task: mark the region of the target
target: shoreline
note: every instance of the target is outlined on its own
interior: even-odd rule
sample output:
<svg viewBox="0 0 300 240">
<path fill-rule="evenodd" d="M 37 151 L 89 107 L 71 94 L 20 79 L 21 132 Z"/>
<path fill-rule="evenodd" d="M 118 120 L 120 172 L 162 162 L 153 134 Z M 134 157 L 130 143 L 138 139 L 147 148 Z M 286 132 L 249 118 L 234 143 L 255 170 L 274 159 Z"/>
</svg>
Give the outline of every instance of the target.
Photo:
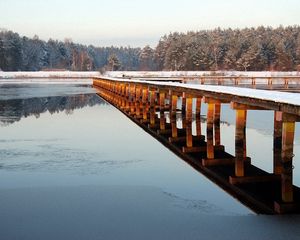
<svg viewBox="0 0 300 240">
<path fill-rule="evenodd" d="M 100 72 L 94 71 L 85 71 L 87 72 L 79 71 L 44 71 L 24 72 L 6 72 L 0 71 L 0 80 L 15 79 L 19 79 L 17 80 L 24 79 L 84 79 L 96 77 L 101 75 Z"/>
</svg>

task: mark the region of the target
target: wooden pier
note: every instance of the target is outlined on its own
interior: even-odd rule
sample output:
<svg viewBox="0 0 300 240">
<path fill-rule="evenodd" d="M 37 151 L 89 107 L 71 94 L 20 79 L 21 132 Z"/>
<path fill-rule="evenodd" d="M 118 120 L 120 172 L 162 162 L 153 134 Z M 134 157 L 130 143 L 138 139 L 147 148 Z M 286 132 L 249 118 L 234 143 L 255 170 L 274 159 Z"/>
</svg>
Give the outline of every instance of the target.
<svg viewBox="0 0 300 240">
<path fill-rule="evenodd" d="M 300 75 L 296 76 L 288 76 L 290 75 L 282 76 L 234 76 L 206 75 L 201 76 L 182 76 L 168 77 L 160 76 L 158 77 L 132 76 L 129 78 L 142 81 L 160 81 L 173 82 L 188 83 L 204 85 L 221 85 L 230 86 L 245 87 L 259 89 L 277 90 L 281 91 L 294 92 L 300 92 Z"/>
<path fill-rule="evenodd" d="M 198 88 L 186 87 L 181 84 L 168 84 L 104 78 L 95 78 L 93 82 L 99 96 L 106 100 L 121 111 L 133 121 L 181 158 L 233 196 L 257 213 L 273 214 L 294 213 L 300 213 L 300 189 L 293 184 L 293 151 L 295 124 L 299 119 L 300 113 L 300 106 L 287 102 L 276 102 L 271 99 L 245 96 L 224 92 L 219 92 Z M 247 112 L 252 110 L 270 110 L 274 112 L 274 144 L 273 159 L 273 172 L 269 173 L 253 165 L 250 158 L 247 154 L 246 134 Z M 220 141 L 220 120 L 222 104 L 229 104 L 236 113 L 235 146 L 235 155 L 230 155 Z M 206 123 L 206 129 L 201 129 L 201 104 L 207 104 Z M 177 128 L 176 117 L 180 113 L 182 117 L 182 128 Z M 196 121 L 196 135 L 192 135 L 192 121 Z M 206 130 L 206 138 L 201 134 Z M 193 115 L 193 102 L 196 110 Z M 178 109 L 179 99 L 182 104 Z M 167 115 L 170 122 L 165 121 Z"/>
</svg>

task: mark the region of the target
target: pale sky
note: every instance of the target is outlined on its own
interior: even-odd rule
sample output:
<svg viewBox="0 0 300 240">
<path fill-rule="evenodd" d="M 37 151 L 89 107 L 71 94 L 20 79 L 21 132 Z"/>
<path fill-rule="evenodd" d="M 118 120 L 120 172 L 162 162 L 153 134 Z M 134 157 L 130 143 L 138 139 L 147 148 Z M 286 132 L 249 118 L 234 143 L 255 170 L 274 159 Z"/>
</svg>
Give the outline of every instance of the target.
<svg viewBox="0 0 300 240">
<path fill-rule="evenodd" d="M 143 46 L 147 44 L 155 46 L 162 35 L 177 31 L 182 32 L 216 28 L 217 27 L 226 28 L 255 27 L 260 25 L 276 27 L 280 25 L 300 25 L 300 0 L 148 0 L 49 0 L 0 0 L 0 28 L 11 30 L 30 37 L 37 35 L 42 39 L 47 40 L 51 38 L 62 40 L 71 37 L 74 42 L 99 46 L 121 45 L 126 46 Z"/>
</svg>

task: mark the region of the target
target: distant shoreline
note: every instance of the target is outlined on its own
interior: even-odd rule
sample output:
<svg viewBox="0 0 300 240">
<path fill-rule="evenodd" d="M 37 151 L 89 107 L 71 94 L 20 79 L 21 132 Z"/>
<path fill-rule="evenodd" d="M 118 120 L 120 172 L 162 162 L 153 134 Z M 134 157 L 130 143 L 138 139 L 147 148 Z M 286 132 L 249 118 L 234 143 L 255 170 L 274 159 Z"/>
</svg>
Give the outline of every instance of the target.
<svg viewBox="0 0 300 240">
<path fill-rule="evenodd" d="M 89 79 L 98 76 L 100 76 L 100 73 L 96 71 L 78 72 L 80 71 L 44 71 L 24 72 L 6 72 L 0 71 L 0 80 L 15 79 L 46 79 L 44 78 L 51 79 Z"/>
<path fill-rule="evenodd" d="M 143 79 L 157 79 L 166 80 L 172 78 L 183 78 L 187 79 L 192 78 L 198 78 L 208 76 L 230 77 L 259 78 L 277 77 L 281 78 L 288 77 L 300 77 L 300 72 L 294 71 L 290 72 L 268 71 L 197 71 L 106 71 L 103 75 L 97 71 L 55 71 L 13 72 L 6 72 L 0 71 L 0 84 L 71 84 L 82 84 L 93 85 L 93 78 L 102 76 L 106 77 L 126 79 L 136 79 L 134 80 Z"/>
</svg>

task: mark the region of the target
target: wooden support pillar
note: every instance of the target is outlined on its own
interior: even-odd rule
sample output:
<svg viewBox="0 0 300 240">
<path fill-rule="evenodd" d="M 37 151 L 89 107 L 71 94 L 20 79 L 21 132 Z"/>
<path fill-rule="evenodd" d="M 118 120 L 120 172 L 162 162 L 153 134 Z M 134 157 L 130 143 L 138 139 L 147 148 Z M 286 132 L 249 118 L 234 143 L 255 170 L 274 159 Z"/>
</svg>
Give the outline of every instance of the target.
<svg viewBox="0 0 300 240">
<path fill-rule="evenodd" d="M 172 137 L 176 137 L 178 136 L 177 125 L 177 121 L 176 117 L 177 109 L 178 95 L 176 93 L 172 92 L 171 93 L 171 101 L 170 116 L 170 120 L 172 133 Z"/>
<path fill-rule="evenodd" d="M 114 93 L 118 95 L 119 93 L 119 83 L 115 82 L 114 85 Z"/>
<path fill-rule="evenodd" d="M 125 91 L 124 89 L 125 93 L 125 97 L 128 98 L 129 96 L 129 91 L 130 87 L 129 89 L 129 84 L 125 84 Z"/>
<path fill-rule="evenodd" d="M 193 100 L 192 96 L 188 95 L 186 98 L 186 146 L 188 147 L 192 147 L 193 145 L 192 127 L 192 106 Z"/>
<path fill-rule="evenodd" d="M 215 108 L 215 103 L 208 103 L 207 110 L 207 159 L 214 159 L 214 153 L 213 136 L 213 120 Z"/>
<path fill-rule="evenodd" d="M 163 91 L 159 91 L 159 101 L 160 111 L 164 111 L 165 107 L 165 99 L 166 93 Z"/>
<path fill-rule="evenodd" d="M 235 163 L 236 167 L 236 176 L 242 175 L 243 177 L 244 171 L 244 161 L 247 157 L 246 136 L 246 126 L 247 110 L 267 110 L 264 108 L 253 106 L 251 106 L 235 102 L 231 102 L 231 108 L 235 110 L 236 110 L 236 133 L 235 137 L 236 145 L 236 159 Z"/>
<path fill-rule="evenodd" d="M 150 89 L 150 106 L 154 108 L 155 107 L 156 97 L 156 90 L 154 89 Z"/>
<path fill-rule="evenodd" d="M 186 99 L 186 117 L 187 121 L 192 121 L 192 114 L 193 98 L 191 96 L 187 96 Z"/>
<path fill-rule="evenodd" d="M 176 115 L 177 107 L 178 96 L 173 94 L 171 96 L 171 111 L 173 115 L 175 113 Z"/>
<path fill-rule="evenodd" d="M 149 93 L 148 88 L 143 88 L 142 93 L 142 98 L 143 114 L 143 120 L 147 120 L 148 119 L 149 103 Z"/>
<path fill-rule="evenodd" d="M 136 94 L 136 87 L 134 84 L 130 86 L 130 101 L 131 113 L 133 114 L 135 112 L 135 108 Z"/>
<path fill-rule="evenodd" d="M 283 121 L 282 128 L 282 161 L 283 167 L 281 175 L 282 183 L 282 201 L 286 203 L 294 202 L 293 201 L 293 167 L 292 163 L 293 157 L 293 148 L 294 140 L 295 126 L 295 122 L 285 121 Z"/>
<path fill-rule="evenodd" d="M 172 136 L 173 138 L 178 136 L 177 124 L 176 119 L 177 121 L 176 116 L 176 114 L 171 114 L 170 116 L 170 120 L 172 131 Z"/>
<path fill-rule="evenodd" d="M 141 102 L 137 101 L 135 103 L 135 113 L 138 118 L 141 114 L 141 110 L 140 112 L 141 108 L 140 103 Z"/>
<path fill-rule="evenodd" d="M 160 114 L 160 130 L 165 130 L 166 121 L 164 113 L 165 107 L 165 101 L 166 93 L 167 92 L 159 90 L 159 98 Z"/>
<path fill-rule="evenodd" d="M 168 109 L 169 112 L 171 107 L 172 95 L 170 90 L 168 91 L 167 91 L 165 95 L 165 99 L 167 100 L 168 105 L 165 105 L 165 109 Z"/>
<path fill-rule="evenodd" d="M 141 86 L 137 85 L 136 86 L 136 102 L 140 102 L 141 96 L 141 88 L 142 90 Z"/>
<path fill-rule="evenodd" d="M 283 204 L 288 204 L 293 203 L 294 199 L 293 192 L 293 163 L 292 163 L 294 155 L 293 154 L 294 137 L 295 131 L 295 122 L 299 120 L 299 116 L 283 113 L 277 112 L 275 115 L 275 121 L 279 122 L 282 121 L 282 143 L 281 141 L 282 147 L 281 158 L 282 162 L 281 173 L 281 195 Z M 286 211 L 284 209 L 284 205 L 282 205 L 283 208 L 281 210 Z M 279 132 L 276 132 L 277 136 L 279 136 Z M 275 128 L 273 132 L 275 133 Z"/>
<path fill-rule="evenodd" d="M 150 125 L 154 125 L 155 123 L 155 106 L 156 102 L 155 104 L 156 100 L 156 89 L 151 88 L 150 91 Z"/>
<path fill-rule="evenodd" d="M 200 115 L 197 115 L 196 118 L 196 136 L 201 136 L 202 132 L 201 127 L 201 119 Z"/>
<path fill-rule="evenodd" d="M 202 98 L 201 97 L 197 97 L 196 100 L 196 116 L 200 115 L 201 113 L 201 104 Z"/>
<path fill-rule="evenodd" d="M 149 96 L 148 88 L 143 88 L 142 93 L 142 100 L 143 104 L 146 104 L 148 101 L 148 94 Z"/>
<path fill-rule="evenodd" d="M 136 111 L 136 115 L 138 118 L 141 114 L 141 95 L 142 87 L 140 85 L 136 85 L 136 94 L 135 103 Z"/>
<path fill-rule="evenodd" d="M 113 83 L 114 87 L 114 91 L 112 91 L 116 94 L 118 94 L 119 90 L 119 83 L 115 82 Z"/>
<path fill-rule="evenodd" d="M 148 119 L 148 113 L 149 111 L 148 104 L 144 105 L 143 106 L 143 119 L 146 120 Z"/>
<path fill-rule="evenodd" d="M 165 130 L 166 128 L 166 120 L 165 115 L 163 111 L 161 111 L 160 114 L 160 130 Z"/>
<path fill-rule="evenodd" d="M 243 177 L 244 175 L 244 161 L 246 157 L 246 124 L 247 110 L 241 109 L 237 109 L 236 112 L 236 122 L 235 143 L 235 175 L 238 177 Z"/>
<path fill-rule="evenodd" d="M 182 109 L 181 107 L 182 113 L 185 113 L 186 109 L 186 95 L 184 91 L 182 94 Z"/>
<path fill-rule="evenodd" d="M 122 83 L 119 83 L 118 86 L 118 90 L 117 94 L 120 96 L 122 96 Z"/>
<path fill-rule="evenodd" d="M 217 146 L 221 144 L 220 135 L 220 117 L 221 107 L 221 103 L 217 103 L 215 104 L 214 117 L 214 135 L 215 145 Z"/>
<path fill-rule="evenodd" d="M 198 97 L 197 96 L 196 103 L 196 134 L 197 136 L 201 136 L 202 133 L 201 128 L 201 104 L 202 98 Z"/>
<path fill-rule="evenodd" d="M 282 112 L 276 111 L 274 111 L 274 123 L 273 142 L 273 170 L 274 174 L 281 174 L 282 172 L 282 156 L 281 158 L 282 148 Z"/>
<path fill-rule="evenodd" d="M 150 108 L 150 125 L 154 125 L 155 123 L 155 109 L 154 108 Z"/>
<path fill-rule="evenodd" d="M 135 101 L 135 96 L 136 96 L 135 92 L 135 88 L 136 88 L 135 84 L 131 84 L 130 87 L 130 96 L 131 100 Z"/>
</svg>

